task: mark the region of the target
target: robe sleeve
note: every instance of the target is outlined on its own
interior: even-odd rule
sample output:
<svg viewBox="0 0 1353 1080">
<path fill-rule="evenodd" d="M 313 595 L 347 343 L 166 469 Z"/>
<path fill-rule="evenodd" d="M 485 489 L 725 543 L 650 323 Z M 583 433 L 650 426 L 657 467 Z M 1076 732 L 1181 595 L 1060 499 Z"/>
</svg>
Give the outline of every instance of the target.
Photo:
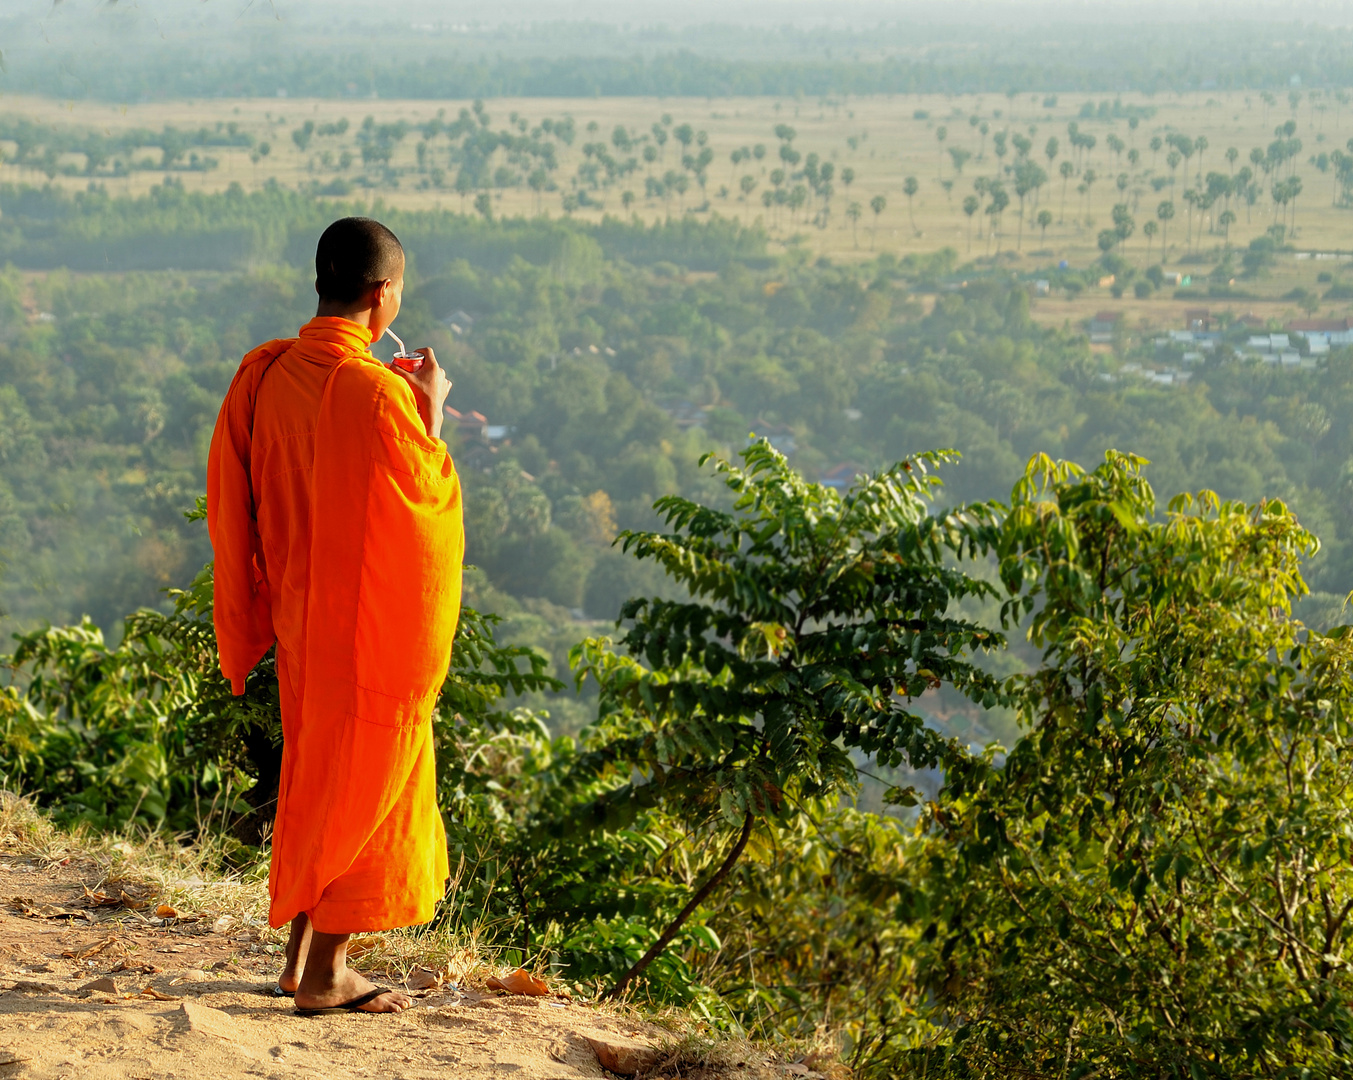
<svg viewBox="0 0 1353 1080">
<path fill-rule="evenodd" d="M 259 347 L 244 358 L 222 403 L 210 446 L 207 475 L 207 520 L 215 560 L 213 614 L 221 669 L 236 696 L 243 694 L 248 674 L 270 648 L 275 639 L 250 474 L 254 409 L 259 382 L 271 363 L 295 343 L 282 338 Z"/>
<path fill-rule="evenodd" d="M 367 508 L 367 529 L 373 549 L 363 568 L 363 594 L 358 624 L 399 629 L 397 634 L 370 641 L 363 684 L 374 688 L 420 686 L 439 691 L 447 672 L 460 609 L 464 544 L 462 495 L 459 479 L 444 441 L 428 437 L 411 388 L 401 377 L 383 372 Z"/>
<path fill-rule="evenodd" d="M 336 372 L 321 412 L 320 432 L 344 432 L 344 439 L 322 438 L 327 452 L 316 460 L 314 506 L 315 532 L 307 616 L 307 695 L 329 709 L 395 728 L 426 723 L 446 675 L 459 614 L 464 540 L 460 483 L 444 443 L 427 435 L 416 407 L 413 391 L 400 377 L 375 364 L 351 364 Z"/>
</svg>

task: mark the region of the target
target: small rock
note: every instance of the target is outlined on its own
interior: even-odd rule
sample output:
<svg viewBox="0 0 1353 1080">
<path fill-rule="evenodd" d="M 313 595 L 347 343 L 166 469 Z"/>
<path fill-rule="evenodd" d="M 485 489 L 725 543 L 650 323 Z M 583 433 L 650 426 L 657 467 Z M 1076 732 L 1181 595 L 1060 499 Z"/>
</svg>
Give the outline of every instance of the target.
<svg viewBox="0 0 1353 1080">
<path fill-rule="evenodd" d="M 118 988 L 114 979 L 110 977 L 103 977 L 87 983 L 79 988 L 78 993 L 85 994 L 101 993 L 106 994 L 118 994 Z"/>
<path fill-rule="evenodd" d="M 61 993 L 66 992 L 54 984 L 46 982 L 22 980 L 15 983 L 12 989 L 16 992 L 25 993 Z"/>
<path fill-rule="evenodd" d="M 225 1012 L 195 1002 L 185 1001 L 179 1006 L 187 1021 L 189 1029 L 195 1032 L 210 1035 L 230 1041 L 237 1041 L 240 1035 L 235 1020 Z"/>
<path fill-rule="evenodd" d="M 598 1037 L 583 1035 L 585 1039 L 596 1054 L 601 1067 L 619 1075 L 632 1076 L 655 1065 L 660 1057 L 660 1052 L 654 1047 L 631 1040 L 612 1036 Z"/>
</svg>

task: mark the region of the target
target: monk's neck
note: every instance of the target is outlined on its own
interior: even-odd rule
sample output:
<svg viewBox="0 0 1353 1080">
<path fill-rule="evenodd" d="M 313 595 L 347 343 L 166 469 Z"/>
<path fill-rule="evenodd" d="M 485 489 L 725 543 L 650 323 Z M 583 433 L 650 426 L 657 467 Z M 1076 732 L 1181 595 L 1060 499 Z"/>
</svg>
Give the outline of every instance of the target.
<svg viewBox="0 0 1353 1080">
<path fill-rule="evenodd" d="M 316 317 L 323 317 L 342 318 L 373 331 L 380 314 L 373 308 L 353 310 L 342 305 L 325 302 L 321 302 L 318 306 Z"/>
</svg>

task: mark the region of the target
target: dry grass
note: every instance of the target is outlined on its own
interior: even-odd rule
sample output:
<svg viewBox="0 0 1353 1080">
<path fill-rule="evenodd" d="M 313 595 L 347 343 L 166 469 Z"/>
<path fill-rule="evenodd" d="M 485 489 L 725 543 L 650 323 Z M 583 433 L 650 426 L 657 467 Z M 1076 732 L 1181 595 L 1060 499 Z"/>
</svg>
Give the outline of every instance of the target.
<svg viewBox="0 0 1353 1080">
<path fill-rule="evenodd" d="M 183 916 L 199 918 L 229 916 L 241 926 L 264 926 L 267 911 L 266 866 L 225 874 L 218 869 L 222 862 L 219 844 L 211 840 L 186 846 L 161 833 L 134 831 L 106 834 L 81 826 L 63 829 L 25 799 L 0 790 L 0 848 L 38 860 L 47 867 L 77 862 L 92 866 L 94 881 L 89 886 L 95 891 L 119 887 L 171 906 Z"/>
<path fill-rule="evenodd" d="M 0 854 L 38 860 L 44 868 L 77 865 L 90 890 L 115 895 L 120 890 L 149 903 L 150 909 L 166 903 L 183 919 L 250 931 L 266 952 L 280 952 L 287 930 L 268 927 L 267 861 L 236 871 L 222 870 L 224 844 L 212 837 L 192 843 L 143 829 L 101 834 L 83 825 L 64 829 L 26 799 L 0 789 Z M 475 934 L 468 941 L 443 928 L 414 927 L 360 936 L 350 946 L 354 967 L 402 979 L 418 967 L 444 973 L 461 986 L 481 987 L 488 978 L 505 972 L 490 949 L 482 947 Z M 123 908 L 113 919 L 140 921 L 146 916 Z"/>
<path fill-rule="evenodd" d="M 690 1014 L 666 1010 L 647 1019 L 672 1031 L 673 1037 L 661 1046 L 661 1056 L 652 1067 L 637 1075 L 634 1080 L 655 1080 L 679 1077 L 688 1080 L 735 1075 L 754 1077 L 783 1076 L 784 1065 L 796 1066 L 831 1080 L 847 1080 L 852 1073 L 840 1062 L 838 1041 L 823 1031 L 811 1039 L 783 1040 L 771 1048 L 693 1022 Z"/>
</svg>

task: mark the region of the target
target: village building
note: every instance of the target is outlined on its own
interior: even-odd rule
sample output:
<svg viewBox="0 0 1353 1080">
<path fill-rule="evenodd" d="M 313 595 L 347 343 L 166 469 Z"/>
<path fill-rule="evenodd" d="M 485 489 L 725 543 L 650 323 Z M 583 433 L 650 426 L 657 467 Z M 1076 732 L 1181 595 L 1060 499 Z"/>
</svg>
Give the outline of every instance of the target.
<svg viewBox="0 0 1353 1080">
<path fill-rule="evenodd" d="M 1353 345 L 1353 319 L 1319 319 L 1309 318 L 1290 321 L 1286 327 L 1289 333 L 1300 335 L 1305 338 L 1311 355 L 1322 355 L 1329 352 L 1331 348 Z"/>
<path fill-rule="evenodd" d="M 461 442 L 474 441 L 489 443 L 505 439 L 511 431 L 506 425 L 492 425 L 484 415 L 477 411 L 462 412 L 447 405 L 444 410 L 446 417 L 453 424 Z"/>
<path fill-rule="evenodd" d="M 1088 324 L 1089 335 L 1091 343 L 1111 343 L 1121 323 L 1122 317 L 1121 313 L 1110 311 L 1101 311 L 1091 318 Z"/>
</svg>

